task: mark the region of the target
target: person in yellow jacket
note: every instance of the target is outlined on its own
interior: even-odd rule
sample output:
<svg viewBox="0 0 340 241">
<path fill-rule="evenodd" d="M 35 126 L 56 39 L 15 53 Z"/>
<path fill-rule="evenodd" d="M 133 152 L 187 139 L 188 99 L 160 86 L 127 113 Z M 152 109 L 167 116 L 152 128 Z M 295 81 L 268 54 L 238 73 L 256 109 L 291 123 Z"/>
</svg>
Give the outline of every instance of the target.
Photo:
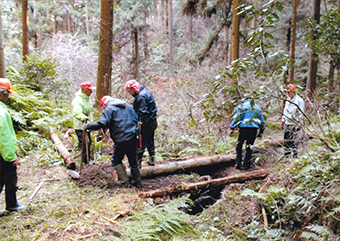
<svg viewBox="0 0 340 241">
<path fill-rule="evenodd" d="M 90 133 L 86 131 L 86 137 L 88 142 L 87 155 L 86 152 L 86 142 L 83 138 L 84 131 L 83 130 L 83 124 L 87 122 L 87 121 L 91 122 L 93 121 L 92 112 L 93 108 L 93 104 L 90 97 L 94 89 L 95 89 L 89 81 L 87 81 L 80 84 L 80 89 L 75 95 L 75 97 L 72 102 L 73 127 L 76 133 L 78 140 L 78 146 L 82 151 L 83 155 L 82 156 L 82 161 L 87 165 L 87 159 L 86 155 L 90 156 L 90 150 L 91 142 Z"/>
<path fill-rule="evenodd" d="M 9 97 L 9 94 L 14 92 L 11 87 L 11 84 L 9 80 L 5 78 L 0 78 L 0 194 L 5 186 L 5 193 L 6 211 L 16 211 L 28 208 L 26 205 L 22 205 L 17 202 L 16 192 L 17 190 L 17 169 L 18 163 L 16 153 L 16 143 L 17 141 L 13 125 L 12 119 L 10 115 L 7 107 L 5 104 Z M 4 211 L 0 211 L 0 216 L 2 216 L 6 213 Z"/>
</svg>

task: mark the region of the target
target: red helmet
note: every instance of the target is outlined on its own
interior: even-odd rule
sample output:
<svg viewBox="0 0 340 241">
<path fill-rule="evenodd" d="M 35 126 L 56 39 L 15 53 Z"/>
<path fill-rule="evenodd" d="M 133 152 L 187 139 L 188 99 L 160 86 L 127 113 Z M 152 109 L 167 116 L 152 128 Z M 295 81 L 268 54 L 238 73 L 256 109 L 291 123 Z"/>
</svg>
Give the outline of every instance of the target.
<svg viewBox="0 0 340 241">
<path fill-rule="evenodd" d="M 80 87 L 83 91 L 85 89 L 89 89 L 93 90 L 96 88 L 92 86 L 91 82 L 87 81 L 85 82 L 84 82 L 80 84 Z"/>
<path fill-rule="evenodd" d="M 134 89 L 137 94 L 139 94 L 140 90 L 140 85 L 135 79 L 131 79 L 133 80 L 130 80 L 126 83 L 125 88 L 128 90 L 132 88 Z"/>
<path fill-rule="evenodd" d="M 112 100 L 112 97 L 107 95 L 105 97 L 104 95 L 101 99 L 100 104 L 103 108 L 104 104 L 108 103 L 106 102 L 110 100 L 111 98 Z"/>
<path fill-rule="evenodd" d="M 285 92 L 289 92 L 290 91 L 295 92 L 296 88 L 296 86 L 292 84 L 288 84 L 287 86 L 288 88 L 283 91 Z"/>
<path fill-rule="evenodd" d="M 11 86 L 11 82 L 6 78 L 0 78 L 0 89 L 5 89 L 10 93 L 16 93 L 12 90 Z"/>
</svg>

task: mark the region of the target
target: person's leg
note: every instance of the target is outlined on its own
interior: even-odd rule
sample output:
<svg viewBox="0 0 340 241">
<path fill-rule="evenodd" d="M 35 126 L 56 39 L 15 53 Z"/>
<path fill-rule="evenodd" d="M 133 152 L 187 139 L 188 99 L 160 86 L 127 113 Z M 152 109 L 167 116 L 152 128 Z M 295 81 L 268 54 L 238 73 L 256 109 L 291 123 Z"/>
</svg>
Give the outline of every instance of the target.
<svg viewBox="0 0 340 241">
<path fill-rule="evenodd" d="M 294 144 L 293 139 L 293 134 L 291 126 L 285 126 L 284 129 L 284 150 L 285 148 L 284 155 L 287 156 L 291 154 L 291 152 L 292 148 Z"/>
<path fill-rule="evenodd" d="M 236 145 L 236 167 L 237 169 L 241 169 L 243 166 L 242 153 L 242 149 L 245 139 L 245 133 L 244 128 L 239 128 L 238 139 Z"/>
<path fill-rule="evenodd" d="M 244 169 L 248 169 L 250 168 L 252 163 L 251 164 L 252 148 L 253 147 L 257 134 L 257 128 L 249 128 L 247 129 L 246 138 L 246 154 L 244 162 Z"/>
<path fill-rule="evenodd" d="M 154 141 L 155 131 L 158 125 L 157 123 L 157 119 L 152 121 L 151 121 L 147 139 L 146 144 L 147 149 L 149 154 L 150 160 L 149 158 L 148 164 L 152 166 L 155 165 L 155 143 Z"/>
<path fill-rule="evenodd" d="M 18 203 L 16 194 L 17 188 L 17 167 L 13 166 L 13 163 L 4 161 L 1 156 L 0 161 L 3 162 L 3 163 L 1 168 L 3 172 L 3 175 L 5 187 L 5 192 L 6 210 L 11 211 L 16 211 L 24 209 L 28 208 L 27 207 L 26 205 L 22 205 Z"/>
<path fill-rule="evenodd" d="M 136 159 L 137 155 L 137 139 L 135 138 L 133 138 L 125 143 L 124 142 L 125 155 L 126 153 L 129 163 L 131 172 L 131 176 L 132 180 L 131 179 L 131 184 L 138 188 L 141 187 L 141 177 L 138 164 Z"/>
<path fill-rule="evenodd" d="M 75 130 L 76 136 L 77 134 L 78 144 L 78 148 L 81 149 L 83 144 L 82 145 L 83 135 L 83 130 Z"/>
<path fill-rule="evenodd" d="M 113 147 L 113 155 L 111 161 L 113 165 L 117 175 L 118 181 L 116 181 L 117 184 L 123 186 L 127 185 L 129 180 L 128 177 L 126 170 L 122 162 L 123 159 L 125 154 L 124 152 L 124 148 L 122 144 L 123 143 L 115 143 Z"/>
</svg>

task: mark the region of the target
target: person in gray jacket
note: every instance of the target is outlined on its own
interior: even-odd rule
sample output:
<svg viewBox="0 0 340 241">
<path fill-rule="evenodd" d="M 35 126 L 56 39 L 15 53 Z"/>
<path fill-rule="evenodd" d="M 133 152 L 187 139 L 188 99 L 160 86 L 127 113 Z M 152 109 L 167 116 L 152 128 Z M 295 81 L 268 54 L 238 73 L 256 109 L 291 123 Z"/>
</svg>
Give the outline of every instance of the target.
<svg viewBox="0 0 340 241">
<path fill-rule="evenodd" d="M 132 178 L 130 182 L 134 187 L 141 187 L 141 178 L 137 161 L 137 140 L 138 128 L 137 124 L 138 118 L 132 106 L 128 105 L 125 101 L 105 95 L 101 100 L 101 104 L 104 108 L 104 110 L 98 121 L 94 123 L 84 124 L 82 129 L 89 131 L 109 128 L 110 136 L 114 143 L 113 150 L 113 155 L 111 161 L 115 169 L 118 179 L 117 184 L 125 186 L 129 183 L 129 179 L 122 161 L 125 155 L 127 156 L 131 172 L 131 176 Z"/>
<path fill-rule="evenodd" d="M 284 109 L 282 117 L 282 122 L 281 124 L 284 130 L 284 147 L 285 149 L 284 156 L 287 157 L 293 153 L 293 157 L 297 157 L 298 153 L 297 140 L 298 135 L 301 130 L 301 126 L 303 125 L 304 116 L 303 114 L 305 110 L 305 102 L 300 96 L 296 94 L 296 86 L 292 84 L 288 84 L 286 89 L 284 91 L 288 97 L 285 103 Z"/>
</svg>

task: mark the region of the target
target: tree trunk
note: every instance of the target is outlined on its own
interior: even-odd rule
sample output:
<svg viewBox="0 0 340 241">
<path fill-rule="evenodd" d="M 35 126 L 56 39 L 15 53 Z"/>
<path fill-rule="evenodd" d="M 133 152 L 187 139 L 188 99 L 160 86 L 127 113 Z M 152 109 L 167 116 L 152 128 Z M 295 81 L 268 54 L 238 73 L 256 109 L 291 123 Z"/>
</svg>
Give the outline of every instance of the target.
<svg viewBox="0 0 340 241">
<path fill-rule="evenodd" d="M 28 29 L 28 0 L 22 0 L 22 48 L 23 60 L 25 61 L 27 60 L 27 56 L 29 56 L 29 48 Z"/>
<path fill-rule="evenodd" d="M 89 30 L 90 32 L 89 27 L 89 20 L 88 7 L 86 2 L 85 5 L 85 33 L 87 37 L 89 34 Z"/>
<path fill-rule="evenodd" d="M 216 40 L 217 42 L 218 36 L 219 34 L 225 25 L 225 23 L 222 23 L 218 29 L 216 31 L 210 38 L 204 49 L 203 49 L 198 58 L 199 63 L 201 63 L 208 54 L 208 53 L 213 45 Z"/>
<path fill-rule="evenodd" d="M 173 78 L 174 78 L 174 52 L 173 35 L 173 15 L 172 4 L 172 0 L 168 0 L 169 10 L 169 35 L 170 59 L 170 77 Z"/>
<path fill-rule="evenodd" d="M 260 179 L 264 178 L 268 176 L 270 172 L 270 170 L 269 170 L 264 169 L 256 171 L 248 172 L 236 175 L 229 177 L 225 177 L 211 180 L 197 183 L 180 184 L 180 185 L 174 187 L 170 187 L 163 189 L 154 190 L 147 192 L 142 192 L 138 195 L 143 198 L 158 197 L 164 196 L 166 195 L 184 192 L 189 190 L 193 190 L 202 189 L 212 186 L 223 186 L 231 183 L 240 182 L 244 182 L 250 180 L 256 179 Z"/>
<path fill-rule="evenodd" d="M 55 146 L 57 150 L 61 155 L 61 156 L 64 160 L 64 162 L 67 168 L 70 169 L 75 170 L 76 166 L 74 161 L 71 155 L 63 144 L 59 138 L 57 134 L 55 134 L 51 129 L 49 130 L 50 138 L 55 145 Z"/>
<path fill-rule="evenodd" d="M 133 38 L 134 48 L 133 46 L 134 52 L 134 59 L 133 57 L 134 63 L 134 78 L 137 80 L 139 80 L 139 50 L 138 52 L 139 47 L 138 34 L 138 30 L 139 29 L 135 28 L 133 30 Z"/>
<path fill-rule="evenodd" d="M 189 42 L 192 42 L 193 38 L 192 36 L 193 22 L 193 17 L 190 13 L 188 17 L 189 25 L 189 29 L 188 33 L 189 37 Z"/>
<path fill-rule="evenodd" d="M 239 24 L 240 24 L 238 12 L 238 8 L 240 4 L 240 0 L 233 0 L 233 8 L 232 27 L 232 52 L 231 63 L 239 58 Z M 233 79 L 233 83 L 234 85 L 237 84 L 237 80 L 234 78 Z"/>
<path fill-rule="evenodd" d="M 311 48 L 309 56 L 309 68 L 307 86 L 306 85 L 307 92 L 307 96 L 309 99 L 313 99 L 315 89 L 316 85 L 317 67 L 318 59 L 317 61 L 318 55 L 313 51 L 315 47 L 311 45 Z M 320 24 L 320 8 L 321 0 L 314 0 L 313 3 L 313 17 L 316 23 Z M 313 34 L 313 40 L 317 39 L 316 38 L 316 34 Z"/>
<path fill-rule="evenodd" d="M 100 26 L 99 48 L 98 65 L 97 85 L 96 92 L 96 105 L 98 105 L 99 100 L 105 95 L 111 95 L 111 85 L 112 63 L 112 52 L 113 30 L 113 12 L 114 0 L 101 0 Z"/>
<path fill-rule="evenodd" d="M 335 66 L 332 60 L 331 60 L 329 64 L 328 82 L 328 91 L 329 93 L 333 93 L 334 87 L 334 80 Z"/>
<path fill-rule="evenodd" d="M 264 145 L 266 148 L 271 147 L 279 147 L 283 146 L 284 142 L 284 140 L 282 139 L 278 139 L 280 140 L 269 140 L 264 142 Z"/>
<path fill-rule="evenodd" d="M 3 37 L 2 20 L 1 16 L 2 10 L 2 3 L 0 3 L 0 78 L 6 78 L 5 60 L 4 55 L 3 41 Z"/>
<path fill-rule="evenodd" d="M 143 50 L 145 59 L 148 60 L 150 56 L 149 54 L 148 41 L 148 32 L 147 17 L 147 13 L 145 10 L 144 14 L 143 23 L 143 31 L 142 29 L 143 36 Z"/>
<path fill-rule="evenodd" d="M 298 0 L 293 0 L 293 9 L 292 26 L 292 31 L 291 48 L 291 52 L 290 61 L 291 59 L 290 66 L 290 76 L 289 81 L 291 84 L 294 80 L 294 72 L 295 58 L 295 54 L 296 36 L 296 26 L 297 10 Z"/>
<path fill-rule="evenodd" d="M 218 164 L 230 162 L 234 161 L 236 159 L 236 155 L 232 154 L 226 155 L 228 154 L 220 154 L 222 155 L 207 156 L 197 157 L 189 159 L 184 161 L 180 161 L 168 164 L 162 165 L 150 166 L 144 167 L 140 169 L 140 173 L 142 177 L 148 177 L 166 174 L 173 173 L 189 169 Z"/>
</svg>

